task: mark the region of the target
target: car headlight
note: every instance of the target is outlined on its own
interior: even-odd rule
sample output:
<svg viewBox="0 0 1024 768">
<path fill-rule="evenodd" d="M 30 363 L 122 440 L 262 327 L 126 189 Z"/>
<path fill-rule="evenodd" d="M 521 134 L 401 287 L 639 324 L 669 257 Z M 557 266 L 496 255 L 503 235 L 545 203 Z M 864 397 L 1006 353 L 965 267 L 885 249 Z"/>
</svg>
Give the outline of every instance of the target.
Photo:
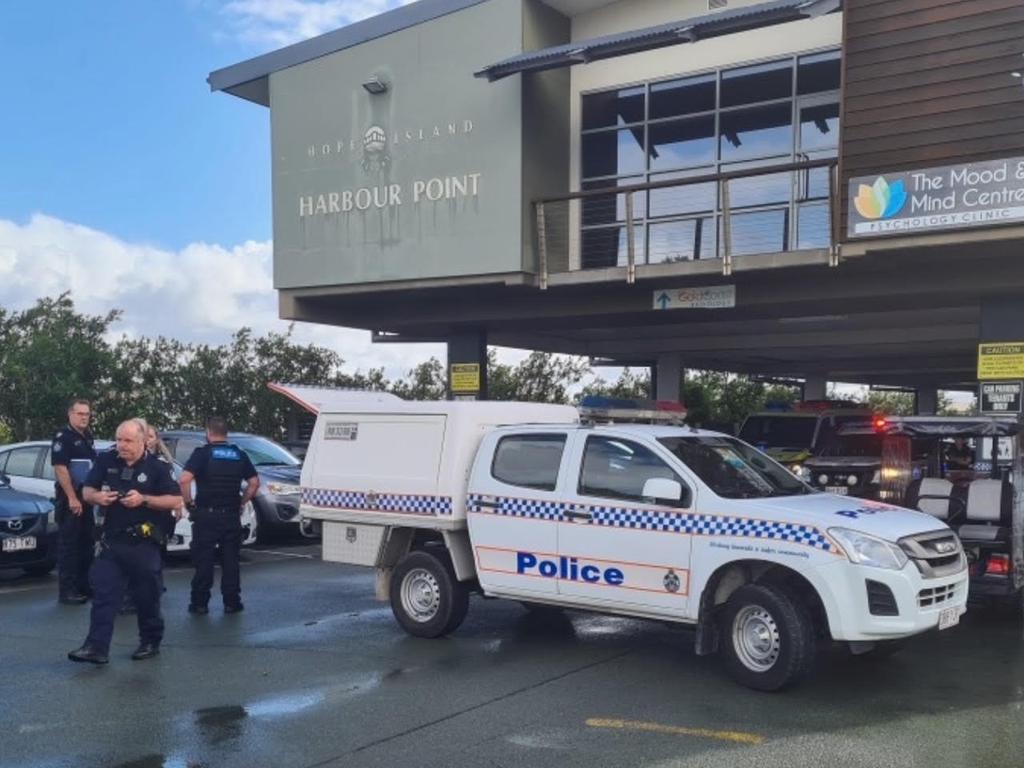
<svg viewBox="0 0 1024 768">
<path fill-rule="evenodd" d="M 827 531 L 841 544 L 851 562 L 855 564 L 901 571 L 908 561 L 906 554 L 896 545 L 882 539 L 849 529 L 841 528 L 832 528 Z"/>
<path fill-rule="evenodd" d="M 795 469 L 795 472 L 798 478 L 805 482 L 811 482 L 811 476 L 812 474 L 810 468 L 802 465 L 798 465 Z"/>
<path fill-rule="evenodd" d="M 266 487 L 269 493 L 275 495 L 299 495 L 301 492 L 301 486 L 292 484 L 273 482 L 269 482 Z"/>
</svg>

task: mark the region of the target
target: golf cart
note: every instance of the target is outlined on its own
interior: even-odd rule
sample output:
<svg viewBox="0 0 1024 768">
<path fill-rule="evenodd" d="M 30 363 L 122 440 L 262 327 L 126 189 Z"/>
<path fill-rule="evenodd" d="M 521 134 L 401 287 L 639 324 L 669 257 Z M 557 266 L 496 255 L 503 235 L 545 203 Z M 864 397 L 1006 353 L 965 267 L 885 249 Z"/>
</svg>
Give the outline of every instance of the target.
<svg viewBox="0 0 1024 768">
<path fill-rule="evenodd" d="M 874 431 L 883 435 L 881 475 L 881 498 L 925 512 L 943 520 L 958 533 L 968 560 L 971 597 L 1021 598 L 1024 576 L 1024 463 L 1022 459 L 1022 424 L 1015 417 L 989 416 L 957 417 L 918 416 L 914 417 L 890 417 L 873 425 Z M 956 468 L 946 459 L 953 444 L 960 437 L 973 444 L 974 460 L 966 467 Z M 911 455 L 926 445 L 924 468 L 914 462 Z M 986 448 L 990 452 L 986 458 L 977 454 Z"/>
</svg>

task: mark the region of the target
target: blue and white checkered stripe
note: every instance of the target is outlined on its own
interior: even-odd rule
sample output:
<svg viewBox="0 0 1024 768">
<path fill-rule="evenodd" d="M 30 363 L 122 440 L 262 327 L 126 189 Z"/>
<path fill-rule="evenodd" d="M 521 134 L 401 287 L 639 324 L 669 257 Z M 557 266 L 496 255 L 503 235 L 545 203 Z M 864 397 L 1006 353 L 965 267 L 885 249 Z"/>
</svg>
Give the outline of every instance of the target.
<svg viewBox="0 0 1024 768">
<path fill-rule="evenodd" d="M 600 525 L 711 536 L 728 536 L 779 540 L 808 546 L 828 552 L 835 550 L 830 540 L 817 529 L 811 526 L 746 518 L 704 515 L 675 514 L 641 509 L 591 506 L 592 522 Z"/>
<path fill-rule="evenodd" d="M 552 502 L 543 500 L 509 497 L 474 495 L 470 495 L 468 500 L 470 512 L 484 512 L 504 516 L 561 521 L 567 520 L 564 514 L 567 504 L 560 502 Z M 495 508 L 489 504 L 498 504 Z M 480 503 L 485 502 L 487 506 Z"/>
<path fill-rule="evenodd" d="M 452 497 L 442 496 L 407 494 L 368 494 L 364 492 L 305 488 L 302 492 L 302 503 L 318 507 L 435 516 L 451 516 L 453 512 Z"/>
<path fill-rule="evenodd" d="M 590 523 L 576 523 L 693 535 L 720 536 L 779 540 L 811 547 L 826 552 L 836 552 L 836 547 L 826 536 L 813 526 L 726 516 L 684 514 L 649 509 L 618 507 L 599 505 L 572 505 L 566 503 L 507 497 L 471 495 L 468 500 L 470 511 L 484 513 L 568 522 L 570 518 L 565 515 L 565 510 L 571 507 L 591 513 Z M 485 501 L 489 505 L 481 505 L 479 501 Z"/>
</svg>

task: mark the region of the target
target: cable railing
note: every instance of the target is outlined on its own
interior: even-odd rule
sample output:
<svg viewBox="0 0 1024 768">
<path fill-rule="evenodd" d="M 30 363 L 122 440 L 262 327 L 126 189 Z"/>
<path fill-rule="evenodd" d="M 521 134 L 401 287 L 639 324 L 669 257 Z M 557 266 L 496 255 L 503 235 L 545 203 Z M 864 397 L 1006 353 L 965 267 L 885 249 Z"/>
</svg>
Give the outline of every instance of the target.
<svg viewBox="0 0 1024 768">
<path fill-rule="evenodd" d="M 722 275 L 731 275 L 736 259 L 749 259 L 752 266 L 757 256 L 800 251 L 827 251 L 830 266 L 838 264 L 838 207 L 837 159 L 829 158 L 711 173 L 681 172 L 643 183 L 625 183 L 607 180 L 585 182 L 580 192 L 535 202 L 537 270 L 540 288 L 547 288 L 550 275 L 625 267 L 626 282 L 635 282 L 638 266 L 686 262 L 720 260 Z"/>
</svg>

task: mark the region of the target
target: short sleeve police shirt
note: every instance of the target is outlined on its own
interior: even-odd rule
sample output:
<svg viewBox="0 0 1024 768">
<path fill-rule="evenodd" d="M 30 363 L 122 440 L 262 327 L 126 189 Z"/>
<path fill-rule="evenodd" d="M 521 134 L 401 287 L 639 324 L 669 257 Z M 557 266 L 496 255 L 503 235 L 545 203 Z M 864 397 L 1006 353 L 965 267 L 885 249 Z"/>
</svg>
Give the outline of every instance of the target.
<svg viewBox="0 0 1024 768">
<path fill-rule="evenodd" d="M 238 504 L 240 496 L 240 484 L 256 475 L 257 471 L 246 453 L 235 445 L 225 442 L 208 444 L 195 449 L 185 465 L 185 471 L 189 472 L 195 477 L 197 489 L 196 500 L 197 507 L 229 508 Z"/>
<path fill-rule="evenodd" d="M 170 465 L 148 453 L 132 466 L 119 457 L 115 449 L 100 454 L 85 481 L 85 485 L 100 491 L 105 487 L 123 494 L 133 490 L 145 496 L 180 495 L 179 487 L 172 477 Z M 106 508 L 104 528 L 108 531 L 120 531 L 142 522 L 149 522 L 159 525 L 166 513 L 144 506 L 129 508 L 117 502 Z"/>
<path fill-rule="evenodd" d="M 57 432 L 51 446 L 51 465 L 68 467 L 70 469 L 75 469 L 74 461 L 83 461 L 94 462 L 96 458 L 93 436 L 88 430 L 83 434 L 76 431 L 69 426 L 65 426 L 61 431 Z M 78 477 L 77 471 L 72 473 L 72 478 L 76 486 L 80 486 L 84 477 Z M 55 483 L 58 499 L 64 499 L 63 489 L 59 483 Z"/>
</svg>

